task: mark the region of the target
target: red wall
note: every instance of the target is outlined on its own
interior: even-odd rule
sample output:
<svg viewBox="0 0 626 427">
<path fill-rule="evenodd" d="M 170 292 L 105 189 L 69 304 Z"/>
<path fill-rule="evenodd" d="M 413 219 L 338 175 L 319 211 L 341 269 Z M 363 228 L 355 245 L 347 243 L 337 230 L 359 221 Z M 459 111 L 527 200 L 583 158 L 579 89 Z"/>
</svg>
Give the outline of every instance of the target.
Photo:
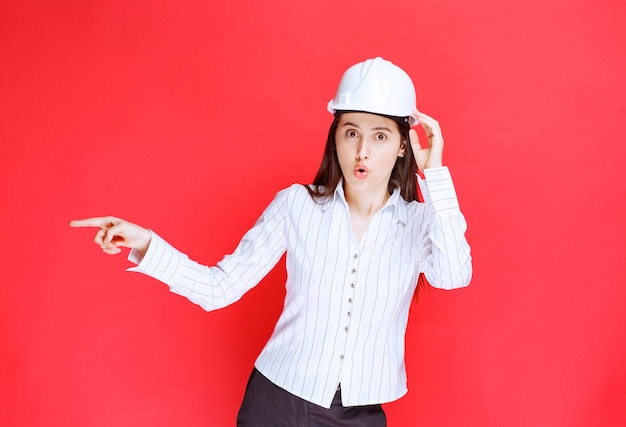
<svg viewBox="0 0 626 427">
<path fill-rule="evenodd" d="M 407 338 L 410 394 L 386 407 L 391 426 L 626 426 L 626 289 L 624 285 L 625 139 L 626 8 L 622 0 L 434 1 L 332 1 L 262 1 L 42 1 L 4 2 L 0 7 L 0 184 L 2 234 L 0 284 L 0 426 L 229 426 L 234 420 L 253 361 L 270 333 L 282 305 L 283 264 L 239 303 L 209 315 L 147 277 L 125 272 L 126 258 L 105 256 L 91 243 L 92 231 L 70 229 L 66 222 L 77 217 L 114 214 L 150 227 L 201 262 L 212 263 L 231 250 L 279 188 L 313 179 L 331 118 L 325 109 L 344 68 L 378 54 L 402 66 L 415 78 L 419 108 L 440 120 L 446 140 L 445 161 L 451 168 L 469 228 L 475 272 L 471 287 L 453 292 L 425 291 L 413 307 Z"/>
</svg>

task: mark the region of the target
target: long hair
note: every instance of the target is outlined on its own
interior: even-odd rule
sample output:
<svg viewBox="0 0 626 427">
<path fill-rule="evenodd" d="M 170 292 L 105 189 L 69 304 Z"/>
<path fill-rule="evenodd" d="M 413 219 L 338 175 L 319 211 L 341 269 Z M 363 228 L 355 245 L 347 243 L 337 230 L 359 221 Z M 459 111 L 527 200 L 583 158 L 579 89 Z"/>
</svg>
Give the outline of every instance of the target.
<svg viewBox="0 0 626 427">
<path fill-rule="evenodd" d="M 417 168 L 409 137 L 410 126 L 408 117 L 385 116 L 396 123 L 402 139 L 406 143 L 405 156 L 397 158 L 388 183 L 388 190 L 391 195 L 396 188 L 400 188 L 401 197 L 408 202 L 419 201 L 416 183 L 416 176 Z M 313 199 L 317 202 L 333 195 L 343 176 L 339 163 L 335 147 L 336 132 L 341 114 L 348 111 L 340 111 L 335 113 L 335 117 L 329 129 L 327 140 L 320 166 L 311 185 L 305 186 Z M 415 299 L 417 299 L 419 289 L 428 289 L 428 283 L 423 273 L 418 276 L 418 282 L 415 291 Z"/>
<path fill-rule="evenodd" d="M 322 160 L 311 186 L 307 186 L 310 195 L 316 202 L 333 195 L 343 176 L 335 148 L 335 140 L 338 123 L 342 114 L 349 111 L 340 111 L 335 113 L 334 119 L 330 126 Z M 404 157 L 398 157 L 392 171 L 388 185 L 388 190 L 390 194 L 398 187 L 403 199 L 409 202 L 418 200 L 418 196 L 416 184 L 416 173 L 417 169 L 409 138 L 410 125 L 408 117 L 383 116 L 395 122 L 406 146 Z"/>
</svg>

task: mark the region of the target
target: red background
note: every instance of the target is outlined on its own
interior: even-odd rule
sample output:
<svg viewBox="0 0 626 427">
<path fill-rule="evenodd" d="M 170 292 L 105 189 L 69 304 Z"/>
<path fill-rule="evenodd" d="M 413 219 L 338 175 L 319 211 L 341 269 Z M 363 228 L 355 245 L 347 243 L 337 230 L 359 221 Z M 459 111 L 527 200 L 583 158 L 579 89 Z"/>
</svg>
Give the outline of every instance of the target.
<svg viewBox="0 0 626 427">
<path fill-rule="evenodd" d="M 150 227 L 196 259 L 211 264 L 230 251 L 278 190 L 294 182 L 309 182 L 317 169 L 331 116 L 324 110 L 344 69 L 377 54 L 402 66 L 416 81 L 419 108 L 440 120 L 446 141 L 445 161 L 451 168 L 469 228 L 475 271 L 471 287 L 453 292 L 424 291 L 413 308 L 407 337 L 408 395 L 386 407 L 391 426 L 626 426 L 626 290 L 623 271 L 626 206 L 624 173 L 626 41 L 626 8 L 622 0 L 434 1 L 300 1 L 256 1 L 11 1 L 0 4 L 0 185 L 2 232 L 0 283 L 0 426 L 232 426 L 254 360 L 270 333 L 282 306 L 284 273 L 282 264 L 237 304 L 209 315 L 152 279 L 123 271 L 129 265 L 124 256 L 107 257 L 91 242 L 93 230 L 70 230 L 69 219 L 111 213 Z"/>
</svg>

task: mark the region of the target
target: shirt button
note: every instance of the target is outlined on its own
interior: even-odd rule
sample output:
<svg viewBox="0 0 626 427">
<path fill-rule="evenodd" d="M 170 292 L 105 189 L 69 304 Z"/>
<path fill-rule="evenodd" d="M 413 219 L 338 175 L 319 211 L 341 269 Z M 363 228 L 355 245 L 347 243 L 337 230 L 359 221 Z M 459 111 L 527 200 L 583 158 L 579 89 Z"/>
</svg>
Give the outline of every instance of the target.
<svg viewBox="0 0 626 427">
<path fill-rule="evenodd" d="M 338 357 L 342 360 L 344 359 L 344 355 L 343 354 Z"/>
<path fill-rule="evenodd" d="M 351 315 L 351 312 L 349 311 L 348 310 L 347 314 L 350 318 Z"/>
<path fill-rule="evenodd" d="M 351 288 L 355 288 L 355 283 L 352 283 L 351 286 Z"/>
<path fill-rule="evenodd" d="M 354 273 L 356 273 L 356 269 L 354 268 L 352 268 L 351 272 Z"/>
<path fill-rule="evenodd" d="M 352 298 L 349 298 L 348 301 L 351 305 L 353 301 Z"/>
<path fill-rule="evenodd" d="M 348 329 L 347 325 L 344 330 L 346 331 L 344 332 L 348 332 L 349 327 Z"/>
<path fill-rule="evenodd" d="M 355 253 L 353 256 L 354 259 L 357 259 L 358 258 L 358 254 Z"/>
</svg>

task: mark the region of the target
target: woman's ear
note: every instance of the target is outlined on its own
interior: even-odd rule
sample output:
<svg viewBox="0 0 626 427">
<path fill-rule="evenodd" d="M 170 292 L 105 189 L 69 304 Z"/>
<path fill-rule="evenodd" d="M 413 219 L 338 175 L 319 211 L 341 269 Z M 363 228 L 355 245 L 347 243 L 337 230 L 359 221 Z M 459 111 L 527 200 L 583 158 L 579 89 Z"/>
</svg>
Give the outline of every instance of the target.
<svg viewBox="0 0 626 427">
<path fill-rule="evenodd" d="M 407 144 L 405 139 L 403 139 L 400 146 L 400 150 L 398 155 L 399 157 L 403 157 L 405 156 Z"/>
</svg>

